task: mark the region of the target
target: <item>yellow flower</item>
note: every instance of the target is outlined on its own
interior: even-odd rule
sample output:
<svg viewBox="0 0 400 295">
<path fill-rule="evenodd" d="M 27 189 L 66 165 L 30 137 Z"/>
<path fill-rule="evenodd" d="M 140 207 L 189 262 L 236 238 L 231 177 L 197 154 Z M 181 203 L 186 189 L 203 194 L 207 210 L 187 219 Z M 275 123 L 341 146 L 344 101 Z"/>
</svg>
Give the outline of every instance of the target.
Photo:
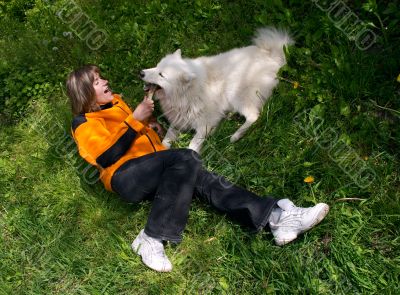
<svg viewBox="0 0 400 295">
<path fill-rule="evenodd" d="M 293 88 L 296 89 L 299 87 L 299 82 L 295 81 L 293 84 Z M 400 75 L 399 76 L 400 78 Z"/>
<path fill-rule="evenodd" d="M 400 84 L 400 73 L 397 78 L 397 82 L 399 82 Z"/>
<path fill-rule="evenodd" d="M 364 160 L 366 161 L 370 158 L 368 156 L 364 156 Z"/>
<path fill-rule="evenodd" d="M 313 183 L 315 179 L 314 178 L 313 176 L 307 176 L 304 180 L 305 183 L 309 183 L 309 184 Z"/>
</svg>

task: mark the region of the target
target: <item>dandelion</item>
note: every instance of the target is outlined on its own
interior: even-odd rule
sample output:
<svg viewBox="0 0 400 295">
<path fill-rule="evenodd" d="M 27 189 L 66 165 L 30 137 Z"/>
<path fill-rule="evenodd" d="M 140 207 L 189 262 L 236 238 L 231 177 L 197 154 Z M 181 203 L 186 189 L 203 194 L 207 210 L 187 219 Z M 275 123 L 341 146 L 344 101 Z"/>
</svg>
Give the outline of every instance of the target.
<svg viewBox="0 0 400 295">
<path fill-rule="evenodd" d="M 52 49 L 53 51 L 57 51 L 58 49 L 58 47 L 53 47 Z"/>
<path fill-rule="evenodd" d="M 52 40 L 55 44 L 59 39 L 58 37 L 53 37 Z"/>
<path fill-rule="evenodd" d="M 309 184 L 313 183 L 315 179 L 314 178 L 313 176 L 307 176 L 304 180 L 305 183 L 309 183 Z"/>
<path fill-rule="evenodd" d="M 400 73 L 397 78 L 397 82 L 399 82 L 400 84 Z"/>
<path fill-rule="evenodd" d="M 296 89 L 299 87 L 299 82 L 295 81 L 294 83 L 293 81 L 293 88 Z"/>
</svg>

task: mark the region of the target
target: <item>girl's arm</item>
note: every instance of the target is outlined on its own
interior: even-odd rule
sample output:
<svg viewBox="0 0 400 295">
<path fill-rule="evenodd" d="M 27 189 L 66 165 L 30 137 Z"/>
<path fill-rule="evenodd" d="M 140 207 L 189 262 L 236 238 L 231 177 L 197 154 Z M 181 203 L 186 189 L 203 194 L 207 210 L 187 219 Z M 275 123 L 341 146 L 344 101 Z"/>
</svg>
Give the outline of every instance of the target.
<svg viewBox="0 0 400 295">
<path fill-rule="evenodd" d="M 109 167 L 121 158 L 131 146 L 137 135 L 145 131 L 145 126 L 131 115 L 130 115 L 111 132 L 107 129 L 103 119 L 99 118 L 94 119 L 90 118 L 88 119 L 83 115 L 74 119 L 72 134 L 78 146 L 80 155 L 91 164 L 105 168 Z"/>
</svg>

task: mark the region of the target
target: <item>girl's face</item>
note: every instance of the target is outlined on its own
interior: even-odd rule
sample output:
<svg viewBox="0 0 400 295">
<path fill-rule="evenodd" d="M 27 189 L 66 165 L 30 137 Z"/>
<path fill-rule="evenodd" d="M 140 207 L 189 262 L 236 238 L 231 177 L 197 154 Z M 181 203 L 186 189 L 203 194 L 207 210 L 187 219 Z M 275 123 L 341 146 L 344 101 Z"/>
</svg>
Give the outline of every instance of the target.
<svg viewBox="0 0 400 295">
<path fill-rule="evenodd" d="M 113 100 L 113 96 L 112 92 L 108 87 L 108 81 L 102 78 L 99 74 L 95 72 L 94 74 L 95 78 L 93 82 L 93 86 L 95 90 L 96 96 L 96 100 L 97 104 L 101 105 L 104 104 L 111 102 Z"/>
</svg>

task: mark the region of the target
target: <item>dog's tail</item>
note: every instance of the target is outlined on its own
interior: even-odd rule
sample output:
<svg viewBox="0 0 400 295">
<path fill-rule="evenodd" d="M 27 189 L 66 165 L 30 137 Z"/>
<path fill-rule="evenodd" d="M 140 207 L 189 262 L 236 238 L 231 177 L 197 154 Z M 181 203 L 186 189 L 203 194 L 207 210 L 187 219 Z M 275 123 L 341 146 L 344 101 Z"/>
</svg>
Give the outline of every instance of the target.
<svg viewBox="0 0 400 295">
<path fill-rule="evenodd" d="M 277 29 L 272 27 L 262 28 L 257 30 L 255 37 L 253 39 L 254 44 L 258 47 L 265 50 L 270 54 L 275 56 L 284 57 L 283 46 L 288 45 L 294 44 L 294 42 L 286 31 Z"/>
</svg>

